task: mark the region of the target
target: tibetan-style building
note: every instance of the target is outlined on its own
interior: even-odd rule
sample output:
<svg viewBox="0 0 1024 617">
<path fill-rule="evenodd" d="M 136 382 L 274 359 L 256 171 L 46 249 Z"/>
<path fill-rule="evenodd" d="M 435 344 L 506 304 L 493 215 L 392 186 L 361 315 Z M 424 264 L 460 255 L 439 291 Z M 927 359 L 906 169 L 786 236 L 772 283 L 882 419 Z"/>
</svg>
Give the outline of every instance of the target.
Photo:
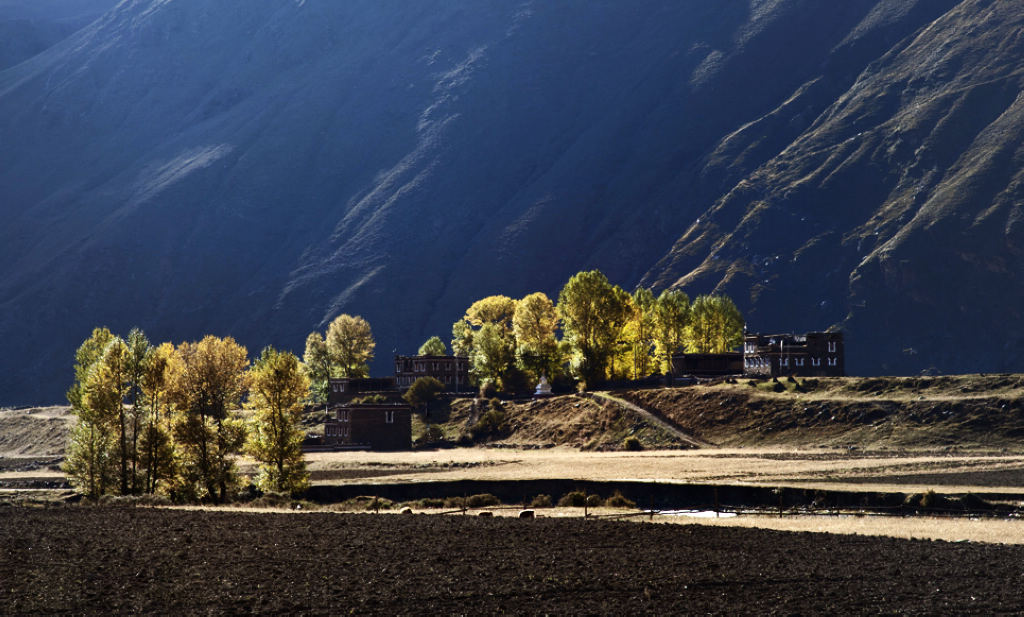
<svg viewBox="0 0 1024 617">
<path fill-rule="evenodd" d="M 843 336 L 841 332 L 811 332 L 804 335 L 782 334 L 769 335 L 751 334 L 745 336 L 743 357 L 744 373 L 755 376 L 844 376 L 845 372 Z"/>
<path fill-rule="evenodd" d="M 323 447 L 350 448 L 363 448 L 373 450 L 405 450 L 411 448 L 412 439 L 411 418 L 411 407 L 403 404 L 356 404 L 336 406 L 330 410 L 335 416 L 324 422 L 324 432 L 321 442 Z"/>
<path fill-rule="evenodd" d="M 382 378 L 332 378 L 328 380 L 328 394 L 327 401 L 330 405 L 349 403 L 353 398 L 377 394 L 394 394 L 396 390 L 395 379 L 390 377 Z"/>
<path fill-rule="evenodd" d="M 395 384 L 401 390 L 407 390 L 419 377 L 432 377 L 443 383 L 446 391 L 455 392 L 473 390 L 469 383 L 469 362 L 467 357 L 426 355 L 408 356 L 395 355 Z"/>
<path fill-rule="evenodd" d="M 734 375 L 740 375 L 744 373 L 744 361 L 743 354 L 736 352 L 726 352 L 724 353 L 691 353 L 677 354 L 672 357 L 673 367 L 673 374 L 677 376 L 708 377 L 714 377 Z"/>
</svg>

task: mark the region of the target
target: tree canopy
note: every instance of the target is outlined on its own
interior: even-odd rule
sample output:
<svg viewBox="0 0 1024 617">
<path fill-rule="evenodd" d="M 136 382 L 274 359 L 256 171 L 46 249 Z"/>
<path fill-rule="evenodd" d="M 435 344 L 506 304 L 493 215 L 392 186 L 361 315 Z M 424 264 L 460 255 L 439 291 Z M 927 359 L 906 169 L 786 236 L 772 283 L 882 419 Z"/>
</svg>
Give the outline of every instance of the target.
<svg viewBox="0 0 1024 617">
<path fill-rule="evenodd" d="M 686 331 L 687 351 L 697 353 L 722 353 L 730 350 L 742 343 L 744 322 L 741 314 L 733 302 L 727 296 L 713 295 L 700 296 L 693 302 L 689 323 Z"/>
<path fill-rule="evenodd" d="M 517 345 L 516 350 L 516 362 L 525 371 L 538 380 L 542 373 L 551 376 L 558 371 L 562 361 L 556 334 L 560 322 L 558 314 L 552 301 L 542 291 L 527 295 L 517 303 L 513 318 L 513 331 Z"/>
<path fill-rule="evenodd" d="M 447 356 L 447 348 L 442 340 L 437 336 L 433 336 L 421 345 L 418 351 L 418 355 Z"/>
<path fill-rule="evenodd" d="M 369 372 L 368 363 L 373 360 L 375 344 L 369 323 L 361 317 L 342 314 L 333 320 L 328 327 L 326 338 L 326 344 L 332 367 L 337 371 L 338 376 L 351 378 L 368 376 Z"/>
<path fill-rule="evenodd" d="M 559 294 L 557 309 L 562 319 L 562 330 L 574 353 L 573 366 L 575 372 L 589 387 L 606 379 L 609 362 L 614 351 L 622 325 L 627 314 L 626 294 L 608 281 L 604 274 L 597 270 L 578 273 L 570 278 Z"/>
<path fill-rule="evenodd" d="M 309 479 L 302 453 L 302 444 L 305 434 L 301 426 L 302 400 L 306 395 L 309 385 L 308 379 L 302 372 L 299 361 L 293 354 L 266 347 L 250 369 L 251 386 L 247 406 L 253 410 L 248 433 L 247 451 L 259 462 L 259 471 L 256 480 L 257 487 L 265 491 L 297 493 L 308 487 Z"/>
</svg>

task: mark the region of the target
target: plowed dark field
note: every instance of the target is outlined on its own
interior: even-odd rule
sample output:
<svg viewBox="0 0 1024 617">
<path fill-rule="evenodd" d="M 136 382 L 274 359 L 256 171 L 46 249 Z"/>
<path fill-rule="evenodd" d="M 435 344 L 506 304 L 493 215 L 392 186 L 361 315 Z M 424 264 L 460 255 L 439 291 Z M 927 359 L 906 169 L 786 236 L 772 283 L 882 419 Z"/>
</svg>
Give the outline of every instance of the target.
<svg viewBox="0 0 1024 617">
<path fill-rule="evenodd" d="M 724 528 L 555 519 L 526 520 L 464 516 L 301 514 L 261 514 L 77 507 L 50 509 L 0 508 L 0 614 L 104 614 L 133 612 L 187 614 L 262 613 L 329 614 L 473 614 L 510 613 L 663 614 L 672 613 L 761 614 L 853 613 L 968 614 L 1018 613 L 1024 610 L 1024 548 Z"/>
</svg>

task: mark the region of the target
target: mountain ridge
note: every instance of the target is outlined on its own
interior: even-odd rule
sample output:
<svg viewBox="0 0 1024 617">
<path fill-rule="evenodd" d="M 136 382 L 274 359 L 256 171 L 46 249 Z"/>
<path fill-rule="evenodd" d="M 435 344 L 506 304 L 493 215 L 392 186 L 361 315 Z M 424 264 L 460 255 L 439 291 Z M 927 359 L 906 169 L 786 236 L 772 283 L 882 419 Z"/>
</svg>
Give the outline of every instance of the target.
<svg viewBox="0 0 1024 617">
<path fill-rule="evenodd" d="M 834 8 L 804 0 L 709 5 L 703 2 L 557 3 L 222 2 L 129 0 L 49 49 L 0 73 L 0 143 L 16 144 L 0 151 L 0 212 L 10 224 L 0 235 L 0 335 L 12 351 L 0 374 L 0 395 L 10 403 L 56 401 L 69 381 L 73 350 L 96 324 L 122 331 L 139 324 L 156 340 L 191 340 L 207 332 L 235 336 L 253 351 L 268 343 L 293 350 L 340 311 L 368 317 L 379 342 L 375 372 L 387 372 L 390 350 L 407 353 L 432 334 L 443 335 L 473 300 L 492 293 L 556 292 L 572 272 L 598 267 L 621 285 L 683 286 L 692 295 L 717 290 L 732 294 L 755 330 L 813 330 L 835 325 L 848 330 L 848 365 L 854 373 L 1020 369 L 1020 231 L 1013 137 L 1021 134 L 1012 97 L 1020 86 L 1007 67 L 1020 66 L 1018 2 L 855 0 Z M 935 310 L 950 300 L 950 280 L 979 296 L 961 311 Z M 988 323 L 1009 322 L 1005 331 L 979 336 L 961 319 L 974 310 Z M 987 71 L 1003 85 L 968 88 L 957 104 L 954 88 Z M 919 213 L 933 224 L 898 230 Z M 977 219 L 972 234 L 960 234 L 958 220 Z M 931 274 L 926 263 L 942 263 L 952 274 Z M 989 140 L 969 147 L 986 126 Z"/>
</svg>

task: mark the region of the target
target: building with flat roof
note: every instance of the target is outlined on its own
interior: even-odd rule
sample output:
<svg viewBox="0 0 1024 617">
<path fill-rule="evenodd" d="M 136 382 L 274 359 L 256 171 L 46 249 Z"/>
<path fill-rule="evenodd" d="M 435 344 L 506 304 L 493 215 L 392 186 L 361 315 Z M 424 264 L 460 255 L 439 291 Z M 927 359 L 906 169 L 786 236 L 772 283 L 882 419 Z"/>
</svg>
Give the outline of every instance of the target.
<svg viewBox="0 0 1024 617">
<path fill-rule="evenodd" d="M 324 432 L 321 443 L 324 447 L 351 448 L 364 448 L 372 450 L 406 450 L 411 448 L 412 440 L 411 418 L 412 410 L 408 404 L 359 404 L 341 405 L 331 409 L 332 416 L 324 424 Z"/>
<path fill-rule="evenodd" d="M 425 355 L 409 356 L 395 355 L 395 384 L 401 390 L 407 390 L 419 377 L 433 377 L 443 384 L 446 391 L 455 392 L 468 391 L 472 390 L 469 381 L 469 361 L 467 357 Z"/>
<path fill-rule="evenodd" d="M 749 334 L 744 337 L 743 363 L 744 373 L 749 375 L 774 377 L 787 375 L 802 376 L 845 376 L 844 349 L 843 333 L 839 332 L 810 332 L 804 335 L 784 334 L 763 335 L 759 334 Z"/>
<path fill-rule="evenodd" d="M 382 378 L 332 378 L 328 380 L 328 394 L 327 401 L 330 405 L 347 403 L 358 397 L 379 394 L 396 396 L 397 390 L 394 377 L 384 377 Z"/>
</svg>

